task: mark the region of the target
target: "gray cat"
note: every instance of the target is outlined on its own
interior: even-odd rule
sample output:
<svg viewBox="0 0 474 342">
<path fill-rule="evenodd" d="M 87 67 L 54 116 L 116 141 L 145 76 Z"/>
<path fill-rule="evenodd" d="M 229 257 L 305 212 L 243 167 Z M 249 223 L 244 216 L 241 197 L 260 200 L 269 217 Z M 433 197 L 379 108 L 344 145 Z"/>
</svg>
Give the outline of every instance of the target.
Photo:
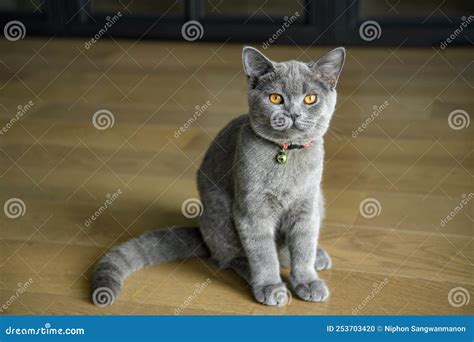
<svg viewBox="0 0 474 342">
<path fill-rule="evenodd" d="M 198 173 L 198 187 L 203 206 L 199 229 L 179 227 L 151 231 L 113 248 L 99 262 L 93 276 L 92 290 L 94 303 L 100 306 L 110 305 L 118 295 L 124 280 L 129 274 L 146 266 L 184 258 L 209 256 L 220 268 L 231 268 L 249 282 L 256 300 L 265 305 L 281 306 L 287 303 L 289 295 L 280 275 L 280 265 L 289 265 L 291 269 L 290 279 L 291 287 L 298 297 L 307 301 L 325 301 L 330 294 L 325 282 L 318 277 L 317 271 L 331 267 L 331 258 L 318 244 L 319 231 L 324 214 L 324 205 L 321 183 L 324 156 L 323 139 L 335 108 L 337 94 L 335 87 L 345 59 L 345 48 L 334 49 L 318 60 L 309 64 L 296 61 L 273 62 L 254 48 L 243 47 L 243 66 L 248 79 L 248 95 L 249 113 L 232 120 L 218 135 L 208 149 Z"/>
</svg>

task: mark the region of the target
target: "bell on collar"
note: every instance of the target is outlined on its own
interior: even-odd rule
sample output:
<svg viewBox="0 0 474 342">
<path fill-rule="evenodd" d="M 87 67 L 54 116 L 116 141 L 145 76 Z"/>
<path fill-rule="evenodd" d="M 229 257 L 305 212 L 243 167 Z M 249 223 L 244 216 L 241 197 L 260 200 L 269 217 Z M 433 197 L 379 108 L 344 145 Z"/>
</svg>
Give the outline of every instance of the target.
<svg viewBox="0 0 474 342">
<path fill-rule="evenodd" d="M 276 161 L 280 164 L 286 164 L 288 160 L 288 155 L 286 151 L 287 150 L 281 149 L 278 153 L 276 157 Z"/>
</svg>

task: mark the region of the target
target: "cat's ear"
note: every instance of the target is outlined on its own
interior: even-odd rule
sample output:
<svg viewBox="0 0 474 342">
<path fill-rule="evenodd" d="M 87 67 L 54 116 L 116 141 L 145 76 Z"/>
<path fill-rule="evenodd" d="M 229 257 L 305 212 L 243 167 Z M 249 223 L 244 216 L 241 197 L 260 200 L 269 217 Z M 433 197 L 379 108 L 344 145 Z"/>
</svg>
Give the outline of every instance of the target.
<svg viewBox="0 0 474 342">
<path fill-rule="evenodd" d="M 344 47 L 339 47 L 333 50 L 332 50 L 315 62 L 309 64 L 310 68 L 315 71 L 317 75 L 329 84 L 334 89 L 336 85 L 344 64 L 346 54 Z"/>
<path fill-rule="evenodd" d="M 273 70 L 274 66 L 273 62 L 266 57 L 260 52 L 256 49 L 248 46 L 244 46 L 242 54 L 243 66 L 245 74 L 250 77 L 259 77 Z"/>
</svg>

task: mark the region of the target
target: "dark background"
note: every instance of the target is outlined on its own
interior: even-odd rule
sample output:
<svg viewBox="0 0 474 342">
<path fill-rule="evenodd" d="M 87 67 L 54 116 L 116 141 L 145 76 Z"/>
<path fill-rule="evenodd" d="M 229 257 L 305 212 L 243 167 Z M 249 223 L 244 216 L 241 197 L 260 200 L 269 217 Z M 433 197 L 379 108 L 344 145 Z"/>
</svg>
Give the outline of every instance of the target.
<svg viewBox="0 0 474 342">
<path fill-rule="evenodd" d="M 265 41 L 277 31 L 288 16 L 298 12 L 298 21 L 287 29 L 275 43 L 333 45 L 438 46 L 458 28 L 461 22 L 473 12 L 474 1 L 468 0 L 433 1 L 429 0 L 301 0 L 294 1 L 274 0 L 243 0 L 235 1 L 213 0 L 73 0 L 0 0 L 0 23 L 2 27 L 11 20 L 19 20 L 27 26 L 29 35 L 58 36 L 93 36 L 102 26 L 107 17 L 121 11 L 124 17 L 107 31 L 107 35 L 117 37 L 171 39 L 182 40 L 181 31 L 182 25 L 189 20 L 197 20 L 202 24 L 205 34 L 200 40 L 205 41 L 230 41 L 251 43 Z M 359 28 L 362 23 L 369 20 L 374 20 L 381 26 L 383 33 L 380 38 L 369 42 L 362 40 L 359 34 Z M 474 43 L 474 25 L 470 24 L 450 45 L 468 45 Z"/>
</svg>

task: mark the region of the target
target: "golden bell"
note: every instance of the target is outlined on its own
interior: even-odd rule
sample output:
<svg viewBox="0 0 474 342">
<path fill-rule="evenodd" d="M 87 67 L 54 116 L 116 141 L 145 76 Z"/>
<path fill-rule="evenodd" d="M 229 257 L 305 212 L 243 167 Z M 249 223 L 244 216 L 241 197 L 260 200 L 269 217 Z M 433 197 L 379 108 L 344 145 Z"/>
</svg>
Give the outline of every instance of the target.
<svg viewBox="0 0 474 342">
<path fill-rule="evenodd" d="M 276 161 L 280 164 L 286 164 L 288 160 L 288 156 L 285 150 L 280 150 L 276 157 Z"/>
</svg>

